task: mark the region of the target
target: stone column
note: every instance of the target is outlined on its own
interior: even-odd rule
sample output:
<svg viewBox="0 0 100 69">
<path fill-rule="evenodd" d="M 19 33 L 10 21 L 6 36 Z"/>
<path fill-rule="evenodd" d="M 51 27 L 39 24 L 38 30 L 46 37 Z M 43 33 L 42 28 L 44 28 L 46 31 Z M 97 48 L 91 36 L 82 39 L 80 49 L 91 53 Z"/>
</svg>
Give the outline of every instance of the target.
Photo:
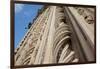
<svg viewBox="0 0 100 69">
<path fill-rule="evenodd" d="M 53 63 L 53 55 L 52 54 L 53 52 L 52 47 L 53 49 L 53 44 L 55 31 L 55 26 L 54 28 L 55 20 L 55 15 L 56 11 L 55 13 L 56 7 L 57 6 L 52 6 L 51 9 L 52 7 L 52 12 L 51 10 L 52 14 L 50 15 L 52 19 L 51 20 L 49 23 L 50 23 L 50 27 L 47 41 L 46 49 L 45 53 L 44 62 L 42 63 L 47 64 Z"/>
</svg>

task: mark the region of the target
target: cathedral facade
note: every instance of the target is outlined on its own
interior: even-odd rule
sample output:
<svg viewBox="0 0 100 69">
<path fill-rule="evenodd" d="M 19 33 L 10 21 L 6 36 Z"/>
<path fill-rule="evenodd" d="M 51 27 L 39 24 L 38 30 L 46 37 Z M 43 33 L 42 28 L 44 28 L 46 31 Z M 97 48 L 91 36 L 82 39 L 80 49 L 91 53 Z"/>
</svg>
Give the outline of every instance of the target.
<svg viewBox="0 0 100 69">
<path fill-rule="evenodd" d="M 29 65 L 46 64 L 50 64 L 67 63 L 79 63 L 90 62 L 95 61 L 96 57 L 95 59 L 95 10 L 94 8 L 82 7 L 78 7 L 58 6 L 44 6 L 42 9 L 42 11 L 37 17 L 34 21 L 29 29 L 18 46 L 15 50 L 14 58 L 15 66 L 20 65 Z"/>
</svg>

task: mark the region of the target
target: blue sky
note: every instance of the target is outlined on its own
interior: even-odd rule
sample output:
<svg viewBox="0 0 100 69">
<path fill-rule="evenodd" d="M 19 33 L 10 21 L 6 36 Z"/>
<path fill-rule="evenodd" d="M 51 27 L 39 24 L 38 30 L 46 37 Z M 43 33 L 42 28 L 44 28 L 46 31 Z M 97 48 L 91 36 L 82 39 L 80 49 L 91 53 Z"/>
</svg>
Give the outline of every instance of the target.
<svg viewBox="0 0 100 69">
<path fill-rule="evenodd" d="M 38 8 L 39 10 L 42 6 L 43 5 L 39 5 L 25 4 L 15 4 L 15 18 L 14 16 L 15 20 L 15 40 L 14 47 L 16 48 L 19 43 L 20 42 L 27 31 L 29 29 L 25 29 L 25 27 L 27 27 L 29 22 L 33 22 L 32 21 L 35 17 L 37 14 Z"/>
</svg>

